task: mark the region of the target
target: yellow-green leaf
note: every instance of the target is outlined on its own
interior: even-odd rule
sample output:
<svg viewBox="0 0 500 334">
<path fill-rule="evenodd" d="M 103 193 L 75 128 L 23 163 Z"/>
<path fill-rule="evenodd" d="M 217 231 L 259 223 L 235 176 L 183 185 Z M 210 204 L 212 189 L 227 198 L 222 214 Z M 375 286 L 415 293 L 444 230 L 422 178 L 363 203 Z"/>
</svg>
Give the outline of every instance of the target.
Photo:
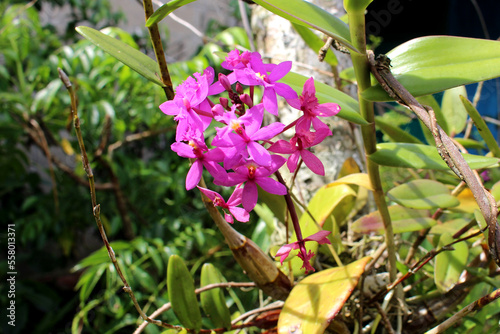
<svg viewBox="0 0 500 334">
<path fill-rule="evenodd" d="M 388 197 L 395 202 L 405 207 L 417 209 L 430 209 L 456 207 L 460 204 L 459 200 L 450 194 L 450 190 L 443 184 L 437 181 L 425 179 L 420 179 L 396 186 L 387 192 Z"/>
<path fill-rule="evenodd" d="M 302 280 L 293 288 L 282 309 L 278 322 L 278 334 L 300 333 L 315 334 L 322 334 L 340 310 L 355 288 L 361 275 L 364 271 L 364 268 L 371 259 L 370 257 L 365 257 L 346 266 L 327 269 L 311 275 Z"/>
<path fill-rule="evenodd" d="M 432 94 L 454 87 L 495 78 L 500 76 L 500 42 L 491 40 L 448 36 L 427 36 L 414 39 L 398 46 L 386 54 L 391 60 L 391 70 L 395 77 L 412 95 L 417 96 Z M 362 93 L 363 97 L 372 101 L 385 101 L 392 100 L 378 83 Z"/>
<path fill-rule="evenodd" d="M 200 296 L 202 308 L 212 321 L 217 328 L 224 328 L 229 329 L 231 326 L 231 314 L 226 304 L 222 289 L 216 288 L 201 292 Z M 217 283 L 221 283 L 225 281 L 217 268 L 209 263 L 207 263 L 202 266 L 201 275 L 201 287 L 211 284 Z"/>
<path fill-rule="evenodd" d="M 388 208 L 392 223 L 394 233 L 398 233 L 418 231 L 422 229 L 429 228 L 435 225 L 437 222 L 433 219 L 429 217 L 430 215 L 428 210 L 419 210 L 407 208 L 397 205 L 393 205 Z M 375 211 L 360 218 L 353 223 L 351 227 L 352 230 L 357 233 L 383 233 L 384 229 L 384 225 L 379 211 Z"/>
<path fill-rule="evenodd" d="M 350 174 L 343 177 L 327 185 L 327 187 L 332 187 L 336 185 L 343 184 L 352 184 L 360 186 L 365 188 L 369 190 L 373 190 L 373 187 L 370 181 L 368 174 L 364 173 L 356 173 L 354 174 Z"/>
</svg>

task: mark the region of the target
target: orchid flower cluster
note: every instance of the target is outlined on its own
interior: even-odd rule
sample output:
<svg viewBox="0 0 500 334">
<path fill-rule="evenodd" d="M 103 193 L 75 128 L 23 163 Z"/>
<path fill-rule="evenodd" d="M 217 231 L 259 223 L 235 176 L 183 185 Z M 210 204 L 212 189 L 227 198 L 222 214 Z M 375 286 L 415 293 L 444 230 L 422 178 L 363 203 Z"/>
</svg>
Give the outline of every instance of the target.
<svg viewBox="0 0 500 334">
<path fill-rule="evenodd" d="M 170 146 L 179 156 L 189 158 L 192 164 L 186 178 L 186 190 L 196 188 L 200 181 L 205 168 L 213 178 L 213 183 L 220 186 L 235 187 L 227 203 L 219 193 L 198 186 L 198 189 L 224 211 L 225 220 L 230 223 L 237 221 L 246 222 L 258 199 L 258 186 L 270 193 L 278 195 L 287 195 L 287 187 L 271 177 L 285 164 L 292 174 L 297 168 L 301 159 L 310 170 L 319 175 L 324 175 L 324 167 L 320 160 L 308 149 L 320 143 L 328 136 L 332 134 L 328 126 L 317 118 L 336 115 L 340 111 L 340 107 L 334 103 L 319 104 L 315 94 L 314 79 L 310 78 L 305 83 L 301 97 L 286 83 L 277 82 L 291 70 L 292 62 L 286 61 L 279 64 L 265 64 L 260 54 L 256 52 L 233 50 L 227 56 L 221 66 L 231 72 L 227 75 L 219 74 L 216 83 L 214 68 L 207 67 L 202 74 L 196 73 L 177 87 L 175 98 L 160 105 L 160 109 L 166 114 L 173 116 L 177 124 L 175 142 Z M 324 230 L 304 239 L 298 237 L 298 241 L 282 247 L 277 255 L 282 263 L 292 249 L 299 249 L 299 256 L 304 262 L 305 270 L 314 270 L 309 263 L 309 259 L 315 254 L 307 254 L 304 245 L 306 241 L 328 242 Z M 290 106 L 303 112 L 302 116 L 287 126 L 278 121 L 263 127 L 264 111 L 278 117 L 278 95 L 285 99 Z M 294 127 L 295 132 L 291 140 L 275 139 L 279 134 Z M 262 86 L 262 102 L 255 104 L 253 97 L 255 86 Z M 216 133 L 209 145 L 206 131 L 212 123 L 216 121 L 215 128 Z M 221 94 L 225 91 L 229 98 L 219 97 L 216 104 L 209 97 Z M 248 87 L 246 94 L 244 86 Z"/>
</svg>

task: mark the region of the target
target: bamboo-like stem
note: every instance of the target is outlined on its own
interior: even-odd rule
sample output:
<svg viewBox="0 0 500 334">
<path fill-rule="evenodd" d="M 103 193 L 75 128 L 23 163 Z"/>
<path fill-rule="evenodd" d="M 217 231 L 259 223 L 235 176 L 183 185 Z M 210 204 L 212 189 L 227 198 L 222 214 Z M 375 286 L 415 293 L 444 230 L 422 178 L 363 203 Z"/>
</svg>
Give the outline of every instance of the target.
<svg viewBox="0 0 500 334">
<path fill-rule="evenodd" d="M 153 47 L 160 71 L 160 77 L 162 81 L 165 85 L 164 90 L 168 100 L 173 100 L 175 95 L 165 56 L 160 34 L 157 24 L 153 24 L 148 28 Z M 143 4 L 145 15 L 146 20 L 154 13 L 152 2 L 151 0 L 143 0 Z"/>
<path fill-rule="evenodd" d="M 387 205 L 382 187 L 381 177 L 378 165 L 369 159 L 369 155 L 373 154 L 376 150 L 376 136 L 373 103 L 363 98 L 361 94 L 365 90 L 371 86 L 370 77 L 370 69 L 366 53 L 365 24 L 364 11 L 358 12 L 348 12 L 348 17 L 352 43 L 361 53 L 351 52 L 351 57 L 358 85 L 358 96 L 360 111 L 361 114 L 369 124 L 361 127 L 361 130 L 366 156 L 367 171 L 373 188 L 373 196 L 384 225 L 389 264 L 389 272 L 391 280 L 396 280 L 397 276 L 396 259 L 396 249 L 394 239 L 394 233 Z M 395 294 L 398 298 L 402 298 L 402 290 Z"/>
</svg>

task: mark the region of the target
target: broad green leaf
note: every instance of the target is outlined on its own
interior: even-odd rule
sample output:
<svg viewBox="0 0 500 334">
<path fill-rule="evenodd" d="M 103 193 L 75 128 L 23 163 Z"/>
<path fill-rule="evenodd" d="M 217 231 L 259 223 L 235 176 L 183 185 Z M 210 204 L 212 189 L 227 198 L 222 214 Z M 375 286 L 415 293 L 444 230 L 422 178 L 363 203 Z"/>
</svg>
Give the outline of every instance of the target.
<svg viewBox="0 0 500 334">
<path fill-rule="evenodd" d="M 358 102 L 348 95 L 332 87 L 317 81 L 315 81 L 316 95 L 320 104 L 325 103 L 336 103 L 341 106 L 341 111 L 336 116 L 346 120 L 360 125 L 364 125 L 368 124 L 359 113 L 359 107 Z M 280 81 L 287 84 L 299 94 L 302 94 L 303 87 L 305 82 L 308 78 L 302 75 L 296 73 L 290 72 L 283 78 Z"/>
<path fill-rule="evenodd" d="M 433 226 L 437 223 L 434 219 L 430 218 L 430 214 L 428 210 L 419 210 L 407 208 L 397 205 L 388 206 L 389 213 L 393 227 L 394 233 L 398 233 L 418 231 Z M 351 227 L 354 232 L 367 234 L 372 233 L 376 233 L 380 234 L 384 232 L 384 225 L 379 211 L 375 211 L 360 218 L 353 223 Z"/>
<path fill-rule="evenodd" d="M 462 218 L 457 218 L 434 226 L 429 230 L 429 234 L 442 234 L 447 233 L 451 235 L 455 234 L 457 232 L 462 228 L 466 226 L 470 221 L 470 219 Z"/>
<path fill-rule="evenodd" d="M 446 251 L 440 253 L 435 257 L 434 274 L 434 280 L 437 287 L 442 293 L 447 292 L 454 287 L 457 283 L 461 274 L 465 268 L 469 252 L 467 242 L 463 241 L 453 245 L 454 250 Z M 454 240 L 451 235 L 447 233 L 443 233 L 439 239 L 438 248 L 440 248 L 453 242 Z"/>
<path fill-rule="evenodd" d="M 178 319 L 183 326 L 197 331 L 201 329 L 202 323 L 202 319 L 195 291 L 193 278 L 189 272 L 182 258 L 177 255 L 171 255 L 168 262 L 167 279 L 167 286 L 170 302 L 173 310 Z"/>
<path fill-rule="evenodd" d="M 458 206 L 460 203 L 458 199 L 450 194 L 450 190 L 443 184 L 434 180 L 420 179 L 396 186 L 387 192 L 387 196 L 393 201 L 405 207 L 416 209 L 427 209 L 446 208 Z"/>
<path fill-rule="evenodd" d="M 171 13 L 177 9 L 196 0 L 173 0 L 163 5 L 159 8 L 150 16 L 146 22 L 146 27 L 149 27 L 161 21 L 162 20 Z"/>
<path fill-rule="evenodd" d="M 416 144 L 402 143 L 382 143 L 377 145 L 377 151 L 369 156 L 370 159 L 380 165 L 396 167 L 422 169 L 449 170 L 449 168 L 439 155 L 436 148 L 433 146 Z M 472 169 L 477 169 L 490 167 L 498 165 L 500 159 L 469 154 L 463 154 L 466 161 Z"/>
<path fill-rule="evenodd" d="M 390 137 L 390 139 L 396 142 L 422 144 L 422 143 L 419 139 L 405 131 L 399 127 L 385 120 L 383 117 L 377 116 L 376 119 L 376 126 L 385 134 Z"/>
<path fill-rule="evenodd" d="M 495 199 L 496 201 L 500 201 L 500 180 L 493 185 L 491 189 L 491 193 Z"/>
<path fill-rule="evenodd" d="M 373 190 L 373 187 L 369 178 L 368 174 L 364 173 L 353 173 L 355 174 L 350 174 L 338 179 L 335 181 L 327 185 L 327 187 L 332 187 L 341 184 L 352 184 L 360 186 L 365 188 L 369 190 Z"/>
<path fill-rule="evenodd" d="M 231 326 L 231 315 L 226 303 L 222 289 L 216 288 L 201 292 L 200 297 L 202 307 L 206 314 L 209 316 L 216 328 L 224 328 L 229 329 Z M 202 266 L 201 273 L 201 280 L 200 285 L 203 287 L 210 284 L 221 283 L 225 281 L 218 269 L 214 265 L 207 263 Z"/>
<path fill-rule="evenodd" d="M 292 23 L 293 28 L 296 30 L 308 46 L 316 53 L 318 53 L 320 49 L 324 46 L 325 42 L 313 32 L 308 28 L 304 26 L 298 24 Z M 324 61 L 334 67 L 338 65 L 338 61 L 335 55 L 331 49 L 326 54 Z"/>
<path fill-rule="evenodd" d="M 439 124 L 445 131 L 449 136 L 453 137 L 457 134 L 463 131 L 466 125 L 467 117 L 467 112 L 460 98 L 460 95 L 467 96 L 467 92 L 464 86 L 459 86 L 446 90 L 444 93 L 441 108 L 446 124 Z"/>
<path fill-rule="evenodd" d="M 123 42 L 119 40 L 106 35 L 101 32 L 89 27 L 81 26 L 75 28 L 77 32 L 94 44 L 102 49 L 121 62 L 134 70 L 147 79 L 158 85 L 163 87 L 165 86 L 159 78 L 158 74 L 159 70 L 158 64 L 152 59 L 146 55 Z"/>
<path fill-rule="evenodd" d="M 256 3 L 267 9 L 275 14 L 280 16 L 288 20 L 293 23 L 313 28 L 335 39 L 350 49 L 359 52 L 350 42 L 350 34 L 348 26 L 343 21 L 319 7 L 309 2 L 301 0 L 255 0 Z"/>
<path fill-rule="evenodd" d="M 414 39 L 403 44 L 390 51 L 387 55 L 391 60 L 391 71 L 399 82 L 414 96 L 427 95 L 443 91 L 450 88 L 491 79 L 500 76 L 500 41 L 448 36 L 428 36 Z M 362 93 L 363 97 L 372 101 L 387 101 L 392 100 L 378 83 Z"/>
<path fill-rule="evenodd" d="M 298 329 L 300 333 L 315 334 L 322 334 L 338 313 L 355 288 L 367 264 L 372 259 L 369 257 L 365 257 L 344 267 L 339 267 L 323 270 L 306 277 L 295 286 L 286 300 L 278 320 L 278 334 L 283 334 L 296 333 Z"/>
</svg>

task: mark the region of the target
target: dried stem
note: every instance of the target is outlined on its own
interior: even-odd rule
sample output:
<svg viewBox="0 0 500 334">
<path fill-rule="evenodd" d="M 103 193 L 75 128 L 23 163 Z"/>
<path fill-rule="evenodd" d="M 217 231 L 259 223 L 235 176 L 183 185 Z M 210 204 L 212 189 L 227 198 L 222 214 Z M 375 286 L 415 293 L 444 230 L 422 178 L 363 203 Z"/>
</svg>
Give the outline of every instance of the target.
<svg viewBox="0 0 500 334">
<path fill-rule="evenodd" d="M 96 194 L 94 182 L 94 176 L 89 163 L 80 127 L 80 121 L 77 113 L 76 96 L 68 77 L 61 69 L 58 69 L 59 75 L 69 93 L 71 101 L 71 112 L 76 133 L 82 156 L 83 167 L 88 177 L 90 190 L 93 215 L 99 231 L 110 258 L 124 286 L 123 290 L 128 293 L 133 302 L 134 305 L 141 316 L 144 320 L 165 328 L 172 328 L 181 329 L 181 327 L 167 324 L 161 321 L 152 319 L 147 316 L 139 305 L 135 296 L 132 290 L 122 272 L 115 255 L 114 251 L 108 241 L 100 216 L 100 206 L 96 200 Z"/>
<path fill-rule="evenodd" d="M 390 71 L 388 58 L 384 57 L 375 60 L 372 51 L 368 55 L 372 72 L 381 85 L 388 94 L 412 110 L 433 134 L 436 143 L 436 147 L 440 155 L 454 173 L 467 184 L 476 200 L 489 228 L 489 236 L 488 241 L 490 253 L 500 267 L 500 227 L 497 222 L 498 209 L 495 201 L 492 195 L 485 189 L 480 180 L 473 172 L 450 137 L 436 124 L 433 115 L 432 109 L 423 107 L 394 77 Z"/>
<path fill-rule="evenodd" d="M 480 309 L 490 303 L 500 298 L 500 288 L 490 293 L 471 303 L 437 326 L 430 330 L 425 333 L 428 334 L 437 334 L 442 333 L 449 328 L 455 324 L 463 319 L 467 315 Z"/>
</svg>

